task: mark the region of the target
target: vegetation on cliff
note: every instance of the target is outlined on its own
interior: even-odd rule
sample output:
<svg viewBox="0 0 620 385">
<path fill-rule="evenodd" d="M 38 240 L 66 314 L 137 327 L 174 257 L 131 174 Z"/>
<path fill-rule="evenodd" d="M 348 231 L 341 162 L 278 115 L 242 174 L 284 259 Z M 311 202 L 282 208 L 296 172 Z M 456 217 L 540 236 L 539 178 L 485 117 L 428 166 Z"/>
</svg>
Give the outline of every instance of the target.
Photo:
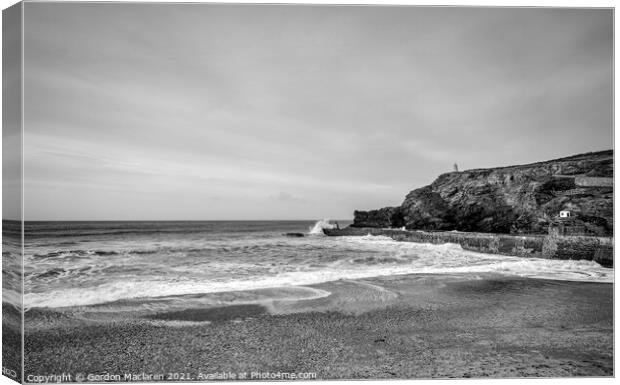
<svg viewBox="0 0 620 385">
<path fill-rule="evenodd" d="M 353 227 L 386 227 L 428 230 L 451 230 L 499 233 L 547 233 L 549 226 L 562 221 L 567 225 L 583 229 L 584 233 L 594 235 L 613 235 L 613 150 L 607 150 L 525 165 L 485 169 L 477 169 L 441 174 L 432 184 L 411 191 L 400 206 L 368 211 L 355 211 Z M 570 210 L 570 219 L 560 219 L 559 214 L 563 210 Z"/>
</svg>

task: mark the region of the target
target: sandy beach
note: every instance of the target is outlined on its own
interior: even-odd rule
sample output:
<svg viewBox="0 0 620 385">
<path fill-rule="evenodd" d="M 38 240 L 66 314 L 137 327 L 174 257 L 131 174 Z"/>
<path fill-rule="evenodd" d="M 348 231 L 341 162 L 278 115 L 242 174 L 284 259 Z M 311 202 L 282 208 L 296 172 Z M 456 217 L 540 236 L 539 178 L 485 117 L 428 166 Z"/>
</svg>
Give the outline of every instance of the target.
<svg viewBox="0 0 620 385">
<path fill-rule="evenodd" d="M 22 321 L 20 312 L 15 307 L 3 302 L 2 315 L 2 351 L 4 374 L 12 379 L 17 380 L 21 372 L 21 366 L 22 362 L 21 357 L 22 350 L 21 349 L 22 334 L 21 323 Z"/>
<path fill-rule="evenodd" d="M 316 295 L 313 299 L 297 300 L 264 294 L 258 300 L 227 306 L 194 306 L 164 310 L 156 306 L 145 306 L 138 311 L 122 311 L 123 306 L 97 306 L 50 310 L 32 309 L 26 313 L 25 375 L 43 375 L 63 372 L 87 375 L 164 374 L 183 373 L 183 380 L 204 380 L 206 375 L 216 373 L 254 373 L 315 373 L 318 379 L 410 378 L 613 376 L 613 284 L 521 278 L 495 275 L 403 275 L 356 280 L 342 280 L 312 286 L 309 290 L 330 295 Z"/>
</svg>

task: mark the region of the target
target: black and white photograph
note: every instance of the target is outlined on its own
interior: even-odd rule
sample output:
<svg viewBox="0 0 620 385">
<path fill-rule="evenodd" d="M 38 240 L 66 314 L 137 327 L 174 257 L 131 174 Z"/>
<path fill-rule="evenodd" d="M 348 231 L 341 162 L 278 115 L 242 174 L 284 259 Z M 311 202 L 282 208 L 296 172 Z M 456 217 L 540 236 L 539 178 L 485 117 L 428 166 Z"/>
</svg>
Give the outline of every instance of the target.
<svg viewBox="0 0 620 385">
<path fill-rule="evenodd" d="M 614 377 L 614 7 L 444 6 L 390 4 L 285 4 L 25 1 L 3 4 L 2 195 L 2 375 L 21 383 L 276 381 Z"/>
</svg>

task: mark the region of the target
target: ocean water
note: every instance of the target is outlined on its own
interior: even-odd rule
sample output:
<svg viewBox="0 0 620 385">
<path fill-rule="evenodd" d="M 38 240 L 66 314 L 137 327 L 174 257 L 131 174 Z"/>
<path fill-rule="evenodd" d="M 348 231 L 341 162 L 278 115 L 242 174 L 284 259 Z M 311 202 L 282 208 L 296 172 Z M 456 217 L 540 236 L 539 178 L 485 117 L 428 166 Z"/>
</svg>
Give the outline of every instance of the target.
<svg viewBox="0 0 620 385">
<path fill-rule="evenodd" d="M 495 273 L 527 277 L 604 282 L 613 282 L 613 270 L 589 261 L 566 261 L 511 257 L 466 251 L 454 244 L 435 245 L 400 242 L 381 236 L 347 237 L 327 237 L 322 234 L 322 227 L 332 226 L 325 221 L 292 221 L 82 222 L 29 222 L 25 225 L 24 286 L 24 308 L 49 307 L 53 308 L 118 303 L 135 300 L 156 302 L 163 298 L 276 288 L 304 289 L 308 297 L 330 294 L 298 286 L 337 280 L 412 273 L 458 274 Z M 304 237 L 290 237 L 285 233 L 303 233 Z M 3 252 L 3 259 L 10 259 L 10 252 Z M 16 296 L 7 295 L 4 300 L 9 301 Z M 341 220 L 341 227 L 349 224 Z"/>
</svg>

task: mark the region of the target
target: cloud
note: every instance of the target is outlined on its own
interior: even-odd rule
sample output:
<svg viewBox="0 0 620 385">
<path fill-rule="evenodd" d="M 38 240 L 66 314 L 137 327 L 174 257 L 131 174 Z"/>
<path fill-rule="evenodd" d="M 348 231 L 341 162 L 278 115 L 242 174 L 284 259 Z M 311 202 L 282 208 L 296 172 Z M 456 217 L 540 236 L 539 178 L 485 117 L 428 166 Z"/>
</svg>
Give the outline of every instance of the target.
<svg viewBox="0 0 620 385">
<path fill-rule="evenodd" d="M 305 200 L 292 195 L 286 192 L 281 191 L 275 195 L 271 195 L 269 198 L 276 201 L 283 202 L 305 202 Z"/>
<path fill-rule="evenodd" d="M 313 218 L 316 211 L 327 217 L 349 217 L 354 209 L 398 203 L 409 190 L 427 184 L 457 161 L 462 169 L 525 163 L 611 147 L 613 134 L 612 75 L 613 11 L 605 9 L 366 7 L 264 5 L 29 3 L 25 13 L 25 181 L 37 189 L 26 190 L 30 219 L 96 218 L 209 219 Z M 217 206 L 204 203 L 209 196 L 220 196 Z"/>
</svg>

